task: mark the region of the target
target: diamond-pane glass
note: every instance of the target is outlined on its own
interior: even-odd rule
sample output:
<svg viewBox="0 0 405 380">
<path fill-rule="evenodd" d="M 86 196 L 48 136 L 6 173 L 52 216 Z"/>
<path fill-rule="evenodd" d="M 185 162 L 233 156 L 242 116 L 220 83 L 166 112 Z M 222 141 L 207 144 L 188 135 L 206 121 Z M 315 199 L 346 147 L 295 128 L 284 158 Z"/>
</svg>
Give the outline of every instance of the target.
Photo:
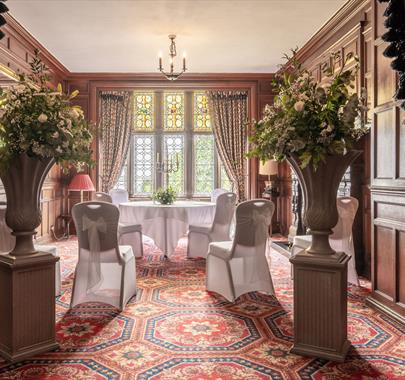
<svg viewBox="0 0 405 380">
<path fill-rule="evenodd" d="M 135 130 L 140 131 L 144 131 L 153 130 L 154 126 L 154 111 L 153 113 L 154 105 L 154 95 L 151 91 L 150 93 L 134 93 L 134 118 L 135 118 L 134 122 L 134 126 Z"/>
<path fill-rule="evenodd" d="M 220 168 L 220 186 L 221 188 L 229 191 L 233 191 L 233 185 L 227 174 L 225 169 L 223 165 L 221 163 Z"/>
<path fill-rule="evenodd" d="M 133 135 L 133 158 L 134 162 L 133 169 L 133 179 L 134 193 L 140 195 L 152 194 L 153 190 L 154 166 L 154 135 Z"/>
<path fill-rule="evenodd" d="M 180 131 L 184 129 L 184 93 L 164 93 L 164 130 L 171 131 Z"/>
<path fill-rule="evenodd" d="M 215 154 L 214 147 L 214 139 L 213 135 L 195 135 L 194 138 L 194 193 L 198 195 L 210 195 L 214 188 L 214 175 L 215 171 L 214 154 Z"/>
<path fill-rule="evenodd" d="M 169 175 L 164 174 L 164 183 L 165 187 L 168 185 L 172 187 L 178 195 L 184 194 L 184 135 L 164 135 L 164 159 L 169 161 L 169 165 L 171 165 L 175 171 L 167 174 Z"/>
<path fill-rule="evenodd" d="M 114 189 L 122 189 L 127 190 L 128 186 L 128 165 L 128 161 L 126 161 L 123 167 L 119 178 L 115 186 L 114 185 Z"/>
<path fill-rule="evenodd" d="M 208 110 L 208 99 L 206 93 L 196 92 L 194 95 L 194 130 L 199 131 L 211 131 L 211 123 L 210 116 Z"/>
</svg>

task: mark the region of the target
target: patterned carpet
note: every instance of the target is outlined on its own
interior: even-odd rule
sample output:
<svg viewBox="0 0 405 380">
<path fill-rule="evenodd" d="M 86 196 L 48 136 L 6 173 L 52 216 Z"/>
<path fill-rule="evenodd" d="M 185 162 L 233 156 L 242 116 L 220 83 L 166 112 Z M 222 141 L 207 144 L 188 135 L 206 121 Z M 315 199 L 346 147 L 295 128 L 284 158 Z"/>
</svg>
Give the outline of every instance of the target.
<svg viewBox="0 0 405 380">
<path fill-rule="evenodd" d="M 233 305 L 218 295 L 205 292 L 205 260 L 185 260 L 186 240 L 181 241 L 174 256 L 168 261 L 147 241 L 144 258 L 137 260 L 137 277 L 138 294 L 120 315 L 115 309 L 102 304 L 85 304 L 68 312 L 73 271 L 77 257 L 75 239 L 57 244 L 62 258 L 63 282 L 63 295 L 57 299 L 57 337 L 61 349 L 14 365 L 0 362 L 0 379 L 53 380 L 71 379 L 98 380 L 102 379 L 175 380 L 244 380 L 291 379 L 405 379 L 405 350 L 404 327 L 387 317 L 367 307 L 364 302 L 369 290 L 369 283 L 362 281 L 362 287 L 351 287 L 349 294 L 349 337 L 353 345 L 346 363 L 340 364 L 297 356 L 289 353 L 292 342 L 292 290 L 287 259 L 273 251 L 271 259 L 271 270 L 277 294 L 275 298 L 257 292 L 240 297 Z"/>
</svg>

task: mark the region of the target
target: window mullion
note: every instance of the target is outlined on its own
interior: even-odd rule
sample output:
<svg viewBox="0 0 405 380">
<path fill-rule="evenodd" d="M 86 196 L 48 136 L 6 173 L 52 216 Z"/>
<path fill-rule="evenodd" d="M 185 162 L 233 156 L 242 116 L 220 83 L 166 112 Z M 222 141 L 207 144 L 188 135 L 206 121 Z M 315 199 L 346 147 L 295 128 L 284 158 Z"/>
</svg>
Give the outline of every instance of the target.
<svg viewBox="0 0 405 380">
<path fill-rule="evenodd" d="M 185 95 L 185 158 L 186 156 L 185 165 L 185 183 L 186 189 L 185 193 L 187 198 L 192 198 L 194 194 L 193 183 L 194 160 L 193 147 L 193 108 L 193 103 L 192 92 L 186 92 Z"/>
</svg>

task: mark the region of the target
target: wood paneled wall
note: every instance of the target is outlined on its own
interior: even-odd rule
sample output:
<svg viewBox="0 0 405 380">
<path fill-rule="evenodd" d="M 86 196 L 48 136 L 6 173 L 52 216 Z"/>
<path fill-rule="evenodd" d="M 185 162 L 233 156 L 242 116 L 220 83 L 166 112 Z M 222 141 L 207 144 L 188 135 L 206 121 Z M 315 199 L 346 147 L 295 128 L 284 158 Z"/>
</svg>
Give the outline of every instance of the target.
<svg viewBox="0 0 405 380">
<path fill-rule="evenodd" d="M 343 58 L 351 51 L 360 58 L 360 70 L 357 76 L 356 89 L 366 87 L 368 91 L 369 117 L 371 125 L 371 133 L 359 143 L 359 148 L 363 150 L 363 154 L 352 167 L 352 194 L 359 199 L 360 204 L 354 227 L 354 236 L 357 255 L 361 255 L 356 262 L 358 268 L 363 274 L 371 276 L 373 290 L 369 302 L 399 319 L 403 320 L 405 313 L 405 153 L 405 113 L 393 99 L 397 83 L 397 76 L 390 66 L 390 60 L 382 55 L 387 44 L 380 37 L 385 32 L 383 12 L 386 6 L 375 0 L 349 0 L 331 20 L 325 24 L 297 54 L 298 59 L 307 67 L 321 83 L 322 79 L 321 64 L 330 62 L 330 53 L 339 52 Z M 283 164 L 280 169 L 282 187 L 281 194 L 281 224 L 285 230 L 291 224 L 291 189 L 290 170 Z"/>
<path fill-rule="evenodd" d="M 397 87 L 398 79 L 397 74 L 390 68 L 390 60 L 382 54 L 387 45 L 381 38 L 385 30 L 383 23 L 384 19 L 383 15 L 386 5 L 373 0 L 372 5 L 373 25 L 369 48 L 372 52 L 371 69 L 375 74 L 369 78 L 372 84 L 373 126 L 371 136 L 371 216 L 373 225 L 371 238 L 372 256 L 372 294 L 369 299 L 370 303 L 388 312 L 393 316 L 405 322 L 405 112 L 399 108 L 393 97 Z"/>
<path fill-rule="evenodd" d="M 59 62 L 37 41 L 14 19 L 10 15 L 6 14 L 7 24 L 2 29 L 6 35 L 0 42 L 0 64 L 12 70 L 16 73 L 25 73 L 29 72 L 29 63 L 32 59 L 35 49 L 40 50 L 43 60 L 50 69 L 53 79 L 52 84 L 60 83 L 64 84 L 69 71 Z M 58 218 L 63 211 L 64 204 L 62 176 L 60 168 L 55 165 L 51 170 L 44 184 L 41 195 L 42 221 L 41 225 L 37 230 L 37 239 L 46 240 L 51 239 L 51 227 L 54 226 L 57 231 L 61 228 L 61 222 Z M 5 200 L 4 189 L 0 181 L 0 200 Z M 12 81 L 2 81 L 2 86 L 13 83 Z"/>
</svg>

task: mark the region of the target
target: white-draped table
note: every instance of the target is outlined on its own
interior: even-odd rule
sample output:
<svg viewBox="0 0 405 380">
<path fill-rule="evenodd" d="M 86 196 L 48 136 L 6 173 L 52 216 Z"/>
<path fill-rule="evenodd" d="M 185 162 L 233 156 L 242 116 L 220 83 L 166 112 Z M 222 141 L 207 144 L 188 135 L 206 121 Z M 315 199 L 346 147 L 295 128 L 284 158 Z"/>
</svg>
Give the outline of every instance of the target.
<svg viewBox="0 0 405 380">
<path fill-rule="evenodd" d="M 143 234 L 153 239 L 155 243 L 163 252 L 166 256 L 170 256 L 175 249 L 180 238 L 185 235 L 190 224 L 211 224 L 213 220 L 215 212 L 215 203 L 208 202 L 188 201 L 177 201 L 171 205 L 163 205 L 149 201 L 135 201 L 120 204 L 120 222 L 124 223 L 141 224 Z"/>
</svg>

